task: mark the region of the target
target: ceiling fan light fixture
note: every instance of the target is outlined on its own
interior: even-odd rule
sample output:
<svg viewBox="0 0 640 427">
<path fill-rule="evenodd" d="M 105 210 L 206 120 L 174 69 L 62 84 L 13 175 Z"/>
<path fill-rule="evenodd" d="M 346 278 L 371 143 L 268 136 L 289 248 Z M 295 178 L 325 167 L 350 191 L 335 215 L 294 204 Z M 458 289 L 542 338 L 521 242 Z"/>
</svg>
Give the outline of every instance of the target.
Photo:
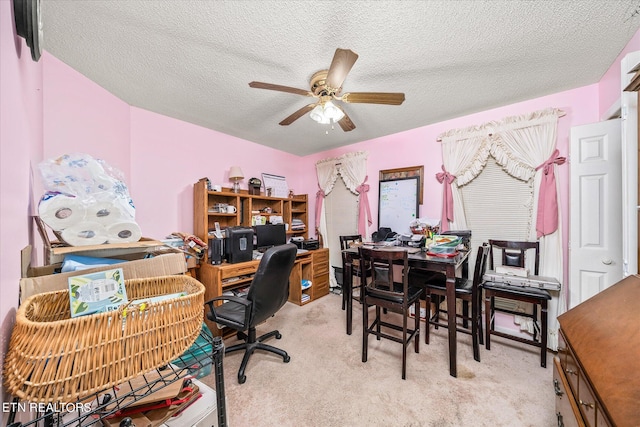
<svg viewBox="0 0 640 427">
<path fill-rule="evenodd" d="M 330 121 L 334 122 L 338 122 L 340 120 L 344 117 L 344 112 L 333 104 L 331 101 L 327 101 L 324 106 L 324 109 L 325 117 L 328 117 Z"/>
<path fill-rule="evenodd" d="M 324 111 L 322 105 L 317 105 L 310 113 L 310 118 L 317 122 L 317 123 L 324 124 L 329 123 L 325 121 Z"/>
<path fill-rule="evenodd" d="M 334 105 L 333 101 L 338 101 L 346 103 L 355 103 L 391 105 L 401 105 L 405 99 L 404 93 L 373 92 L 349 92 L 342 94 L 342 85 L 347 75 L 358 58 L 357 54 L 351 50 L 337 48 L 332 61 L 328 70 L 321 70 L 313 74 L 310 81 L 310 91 L 291 87 L 256 81 L 249 82 L 249 87 L 284 92 L 316 98 L 315 102 L 306 105 L 291 114 L 278 124 L 282 126 L 287 126 L 309 113 L 309 117 L 319 124 L 331 124 L 333 129 L 333 123 L 338 123 L 344 132 L 353 131 L 356 127 L 350 118 L 341 107 Z"/>
<path fill-rule="evenodd" d="M 323 124 L 328 124 L 337 122 L 342 119 L 345 115 L 343 111 L 334 105 L 330 100 L 324 103 L 317 105 L 310 113 L 310 118 L 318 123 Z"/>
</svg>

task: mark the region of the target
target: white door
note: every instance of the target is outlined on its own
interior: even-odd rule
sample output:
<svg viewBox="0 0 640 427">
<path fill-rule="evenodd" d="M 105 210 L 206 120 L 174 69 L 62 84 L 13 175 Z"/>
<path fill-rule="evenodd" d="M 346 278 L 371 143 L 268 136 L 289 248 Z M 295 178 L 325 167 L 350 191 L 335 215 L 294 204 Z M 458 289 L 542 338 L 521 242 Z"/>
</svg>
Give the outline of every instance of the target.
<svg viewBox="0 0 640 427">
<path fill-rule="evenodd" d="M 622 279 L 623 275 L 622 248 L 621 138 L 621 119 L 616 119 L 571 128 L 570 163 L 570 213 L 569 238 L 569 309 L 573 307 Z"/>
</svg>

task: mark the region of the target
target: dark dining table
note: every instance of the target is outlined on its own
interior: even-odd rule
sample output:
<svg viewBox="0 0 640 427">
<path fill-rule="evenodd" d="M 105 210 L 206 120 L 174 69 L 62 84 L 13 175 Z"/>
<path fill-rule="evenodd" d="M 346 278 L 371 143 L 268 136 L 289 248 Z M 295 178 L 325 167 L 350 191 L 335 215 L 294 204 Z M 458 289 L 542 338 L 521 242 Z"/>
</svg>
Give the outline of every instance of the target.
<svg viewBox="0 0 640 427">
<path fill-rule="evenodd" d="M 408 259 L 409 267 L 434 272 L 441 272 L 446 276 L 447 308 L 447 313 L 456 313 L 456 306 L 455 287 L 456 277 L 464 277 L 469 269 L 465 268 L 468 261 L 469 251 L 459 251 L 455 256 L 447 257 L 430 255 L 424 251 L 416 251 L 416 248 L 400 247 L 392 247 L 384 246 L 388 249 L 408 250 Z M 343 272 L 343 292 L 350 296 L 352 292 L 352 269 L 353 261 L 359 259 L 358 247 L 342 250 Z M 457 349 L 457 337 L 456 316 L 448 316 L 448 332 L 450 375 L 457 378 L 457 365 L 456 361 Z M 348 297 L 346 307 L 346 333 L 351 336 L 352 330 L 353 306 L 353 298 Z"/>
</svg>

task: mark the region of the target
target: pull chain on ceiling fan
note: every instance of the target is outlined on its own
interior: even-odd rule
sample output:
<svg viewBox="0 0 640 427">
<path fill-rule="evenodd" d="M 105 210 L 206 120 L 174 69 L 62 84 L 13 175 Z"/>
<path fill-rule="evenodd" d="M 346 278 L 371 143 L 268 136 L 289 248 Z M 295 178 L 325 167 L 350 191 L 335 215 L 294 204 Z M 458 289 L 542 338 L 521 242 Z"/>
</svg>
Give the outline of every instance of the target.
<svg viewBox="0 0 640 427">
<path fill-rule="evenodd" d="M 359 56 L 351 50 L 337 48 L 329 69 L 316 72 L 310 79 L 310 91 L 286 86 L 254 81 L 249 83 L 250 87 L 284 92 L 316 98 L 316 102 L 303 107 L 284 119 L 279 124 L 283 126 L 289 125 L 299 118 L 308 113 L 312 119 L 321 124 L 327 124 L 337 122 L 344 132 L 354 130 L 355 126 L 341 106 L 337 105 L 332 101 L 340 101 L 346 103 L 360 103 L 394 105 L 401 105 L 405 99 L 404 93 L 371 92 L 352 92 L 341 95 L 342 85 L 347 75 L 350 71 Z"/>
</svg>

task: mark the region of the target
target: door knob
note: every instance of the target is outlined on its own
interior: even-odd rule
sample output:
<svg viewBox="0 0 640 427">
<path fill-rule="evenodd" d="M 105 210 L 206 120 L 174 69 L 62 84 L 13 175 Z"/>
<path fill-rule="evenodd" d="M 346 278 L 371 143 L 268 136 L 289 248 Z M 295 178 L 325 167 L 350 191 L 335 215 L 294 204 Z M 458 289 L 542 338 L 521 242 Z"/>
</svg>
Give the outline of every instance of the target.
<svg viewBox="0 0 640 427">
<path fill-rule="evenodd" d="M 611 265 L 613 261 L 612 259 L 608 258 L 604 258 L 603 260 L 602 258 L 602 263 L 606 265 Z"/>
</svg>

